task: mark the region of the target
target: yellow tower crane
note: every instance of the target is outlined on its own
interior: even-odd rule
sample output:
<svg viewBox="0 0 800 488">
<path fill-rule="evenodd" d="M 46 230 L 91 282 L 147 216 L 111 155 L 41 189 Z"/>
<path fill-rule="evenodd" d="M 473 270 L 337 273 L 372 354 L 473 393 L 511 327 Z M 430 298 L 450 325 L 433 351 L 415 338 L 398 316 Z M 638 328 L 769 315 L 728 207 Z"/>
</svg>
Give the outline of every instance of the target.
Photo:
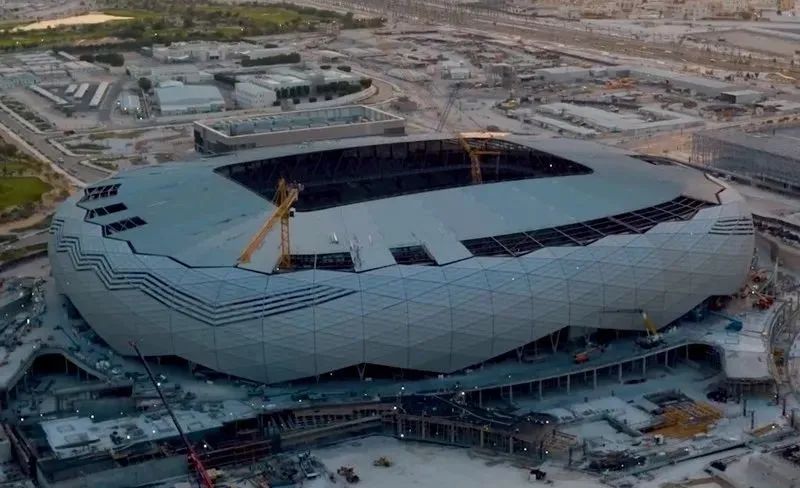
<svg viewBox="0 0 800 488">
<path fill-rule="evenodd" d="M 456 135 L 456 139 L 468 155 L 470 159 L 471 179 L 472 184 L 482 184 L 481 160 L 480 157 L 486 155 L 496 155 L 501 154 L 497 151 L 491 151 L 486 149 L 486 142 L 492 138 L 491 133 L 462 133 Z M 448 124 L 448 117 L 459 95 L 462 85 L 460 82 L 454 85 L 449 95 L 444 107 L 437 125 L 436 132 L 441 132 Z M 483 140 L 482 147 L 475 147 L 470 141 L 478 139 Z"/>
<path fill-rule="evenodd" d="M 490 133 L 482 134 L 478 139 L 482 140 L 481 147 L 477 147 L 473 146 L 470 140 L 475 139 L 470 135 L 462 133 L 458 135 L 458 141 L 468 155 L 470 159 L 471 178 L 472 184 L 481 184 L 482 180 L 481 161 L 480 157 L 487 155 L 500 155 L 499 151 L 486 149 L 486 143 L 492 138 Z"/>
<path fill-rule="evenodd" d="M 281 254 L 276 269 L 287 269 L 291 267 L 289 220 L 293 213 L 292 207 L 298 198 L 301 186 L 287 183 L 284 178 L 279 178 L 273 201 L 276 208 L 254 236 L 250 240 L 238 259 L 238 264 L 249 263 L 253 255 L 262 245 L 264 240 L 273 227 L 279 222 L 281 226 Z"/>
</svg>

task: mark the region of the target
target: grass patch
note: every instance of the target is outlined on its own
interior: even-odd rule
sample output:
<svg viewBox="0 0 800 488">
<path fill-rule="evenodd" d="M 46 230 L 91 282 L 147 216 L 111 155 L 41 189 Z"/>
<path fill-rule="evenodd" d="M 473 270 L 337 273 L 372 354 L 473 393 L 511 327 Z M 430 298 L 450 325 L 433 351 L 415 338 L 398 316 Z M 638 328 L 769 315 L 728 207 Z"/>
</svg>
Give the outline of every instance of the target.
<svg viewBox="0 0 800 488">
<path fill-rule="evenodd" d="M 87 151 L 101 151 L 109 149 L 107 146 L 99 144 L 87 143 L 79 143 L 77 144 L 70 144 L 68 147 L 72 149 Z"/>
<path fill-rule="evenodd" d="M 116 171 L 118 168 L 117 164 L 112 162 L 99 160 L 100 161 L 93 161 L 92 164 L 112 171 Z"/>
<path fill-rule="evenodd" d="M 118 138 L 119 139 L 133 139 L 142 136 L 150 131 L 147 129 L 142 129 L 140 130 L 136 130 L 121 132 L 106 132 L 90 133 L 88 136 L 89 139 L 93 141 L 101 140 Z"/>
<path fill-rule="evenodd" d="M 137 20 L 152 20 L 154 21 L 160 19 L 162 15 L 154 11 L 135 9 L 104 9 L 102 13 L 110 16 L 127 17 Z"/>
<path fill-rule="evenodd" d="M 6 177 L 16 175 L 21 175 L 31 169 L 35 169 L 22 162 L 17 160 L 13 160 L 5 161 L 0 160 L 0 177 Z"/>
<path fill-rule="evenodd" d="M 43 194 L 51 190 L 51 186 L 38 178 L 34 177 L 0 177 L 0 210 L 10 207 L 15 206 L 38 202 Z"/>
<path fill-rule="evenodd" d="M 31 48 L 63 47 L 110 43 L 114 40 L 123 40 L 140 46 L 186 40 L 210 40 L 233 41 L 249 36 L 266 35 L 302 31 L 314 31 L 318 23 L 337 22 L 344 28 L 380 27 L 383 23 L 382 19 L 354 19 L 353 15 L 293 5 L 289 3 L 265 5 L 224 5 L 207 2 L 197 4 L 189 3 L 158 2 L 156 8 L 140 0 L 130 0 L 120 3 L 121 8 L 103 9 L 104 14 L 129 18 L 96 24 L 57 27 L 44 30 L 5 32 L 0 37 L 0 50 Z"/>
<path fill-rule="evenodd" d="M 16 260 L 41 251 L 47 249 L 47 243 L 41 243 L 25 247 L 7 250 L 0 253 L 0 263 Z"/>
</svg>

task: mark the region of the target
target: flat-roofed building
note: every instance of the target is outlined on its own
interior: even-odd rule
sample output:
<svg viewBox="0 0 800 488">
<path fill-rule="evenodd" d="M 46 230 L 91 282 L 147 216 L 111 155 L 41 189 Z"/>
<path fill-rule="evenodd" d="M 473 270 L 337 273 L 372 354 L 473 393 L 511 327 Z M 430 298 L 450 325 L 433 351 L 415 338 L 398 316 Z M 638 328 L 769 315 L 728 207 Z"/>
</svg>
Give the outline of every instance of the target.
<svg viewBox="0 0 800 488">
<path fill-rule="evenodd" d="M 225 102 L 218 88 L 211 85 L 178 85 L 178 86 L 156 87 L 155 94 L 160 113 L 163 115 L 174 115 L 196 113 L 214 112 L 224 110 L 225 106 Z"/>
<path fill-rule="evenodd" d="M 234 94 L 234 99 L 238 108 L 262 108 L 272 106 L 277 99 L 276 93 L 274 90 L 248 82 L 236 83 Z"/>
<path fill-rule="evenodd" d="M 194 122 L 194 132 L 195 146 L 198 152 L 214 154 L 231 152 L 247 149 L 300 143 L 322 140 L 381 135 L 403 135 L 405 131 L 405 119 L 380 110 L 364 106 L 347 106 L 332 108 L 289 112 L 247 117 L 231 117 L 198 121 Z"/>
</svg>

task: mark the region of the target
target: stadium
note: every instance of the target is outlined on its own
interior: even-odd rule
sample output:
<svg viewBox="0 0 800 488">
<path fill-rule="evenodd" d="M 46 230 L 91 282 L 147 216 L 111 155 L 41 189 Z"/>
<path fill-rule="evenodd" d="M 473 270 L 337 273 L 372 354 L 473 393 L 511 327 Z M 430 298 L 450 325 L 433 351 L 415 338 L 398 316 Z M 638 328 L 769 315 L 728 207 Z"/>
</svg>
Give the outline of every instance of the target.
<svg viewBox="0 0 800 488">
<path fill-rule="evenodd" d="M 93 185 L 63 204 L 52 221 L 49 254 L 61 292 L 99 336 L 120 354 L 133 355 L 129 342 L 134 340 L 147 356 L 173 357 L 229 375 L 272 384 L 372 368 L 445 375 L 504 357 L 554 333 L 579 334 L 596 329 L 643 332 L 641 318 L 630 311 L 645 311 L 660 328 L 679 318 L 710 297 L 736 293 L 747 275 L 754 245 L 753 226 L 747 206 L 733 189 L 697 171 L 644 159 L 589 142 L 501 135 L 483 141 L 482 184 L 470 180 L 470 155 L 457 138 L 421 135 L 398 137 L 369 137 L 257 149 L 218 157 L 137 169 Z M 240 258 L 255 234 L 276 213 L 275 192 L 283 180 L 299 189 L 289 220 L 291 266 L 278 266 L 285 254 L 282 228 L 267 233 L 247 261 Z"/>
</svg>

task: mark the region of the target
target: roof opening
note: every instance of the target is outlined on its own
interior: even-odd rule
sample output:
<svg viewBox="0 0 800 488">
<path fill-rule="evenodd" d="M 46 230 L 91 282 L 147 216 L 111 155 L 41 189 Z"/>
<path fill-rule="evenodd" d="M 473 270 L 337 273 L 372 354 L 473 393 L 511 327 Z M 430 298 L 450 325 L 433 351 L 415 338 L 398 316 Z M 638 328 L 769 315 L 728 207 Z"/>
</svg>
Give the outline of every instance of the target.
<svg viewBox="0 0 800 488">
<path fill-rule="evenodd" d="M 319 151 L 234 164 L 217 168 L 216 171 L 271 200 L 279 178 L 303 185 L 303 191 L 295 207 L 299 211 L 310 211 L 396 196 L 471 185 L 470 157 L 457 140 L 410 141 Z M 486 143 L 487 148 L 499 154 L 481 155 L 482 178 L 484 183 L 585 174 L 593 173 L 590 168 L 555 155 L 504 140 L 494 139 Z"/>
</svg>

